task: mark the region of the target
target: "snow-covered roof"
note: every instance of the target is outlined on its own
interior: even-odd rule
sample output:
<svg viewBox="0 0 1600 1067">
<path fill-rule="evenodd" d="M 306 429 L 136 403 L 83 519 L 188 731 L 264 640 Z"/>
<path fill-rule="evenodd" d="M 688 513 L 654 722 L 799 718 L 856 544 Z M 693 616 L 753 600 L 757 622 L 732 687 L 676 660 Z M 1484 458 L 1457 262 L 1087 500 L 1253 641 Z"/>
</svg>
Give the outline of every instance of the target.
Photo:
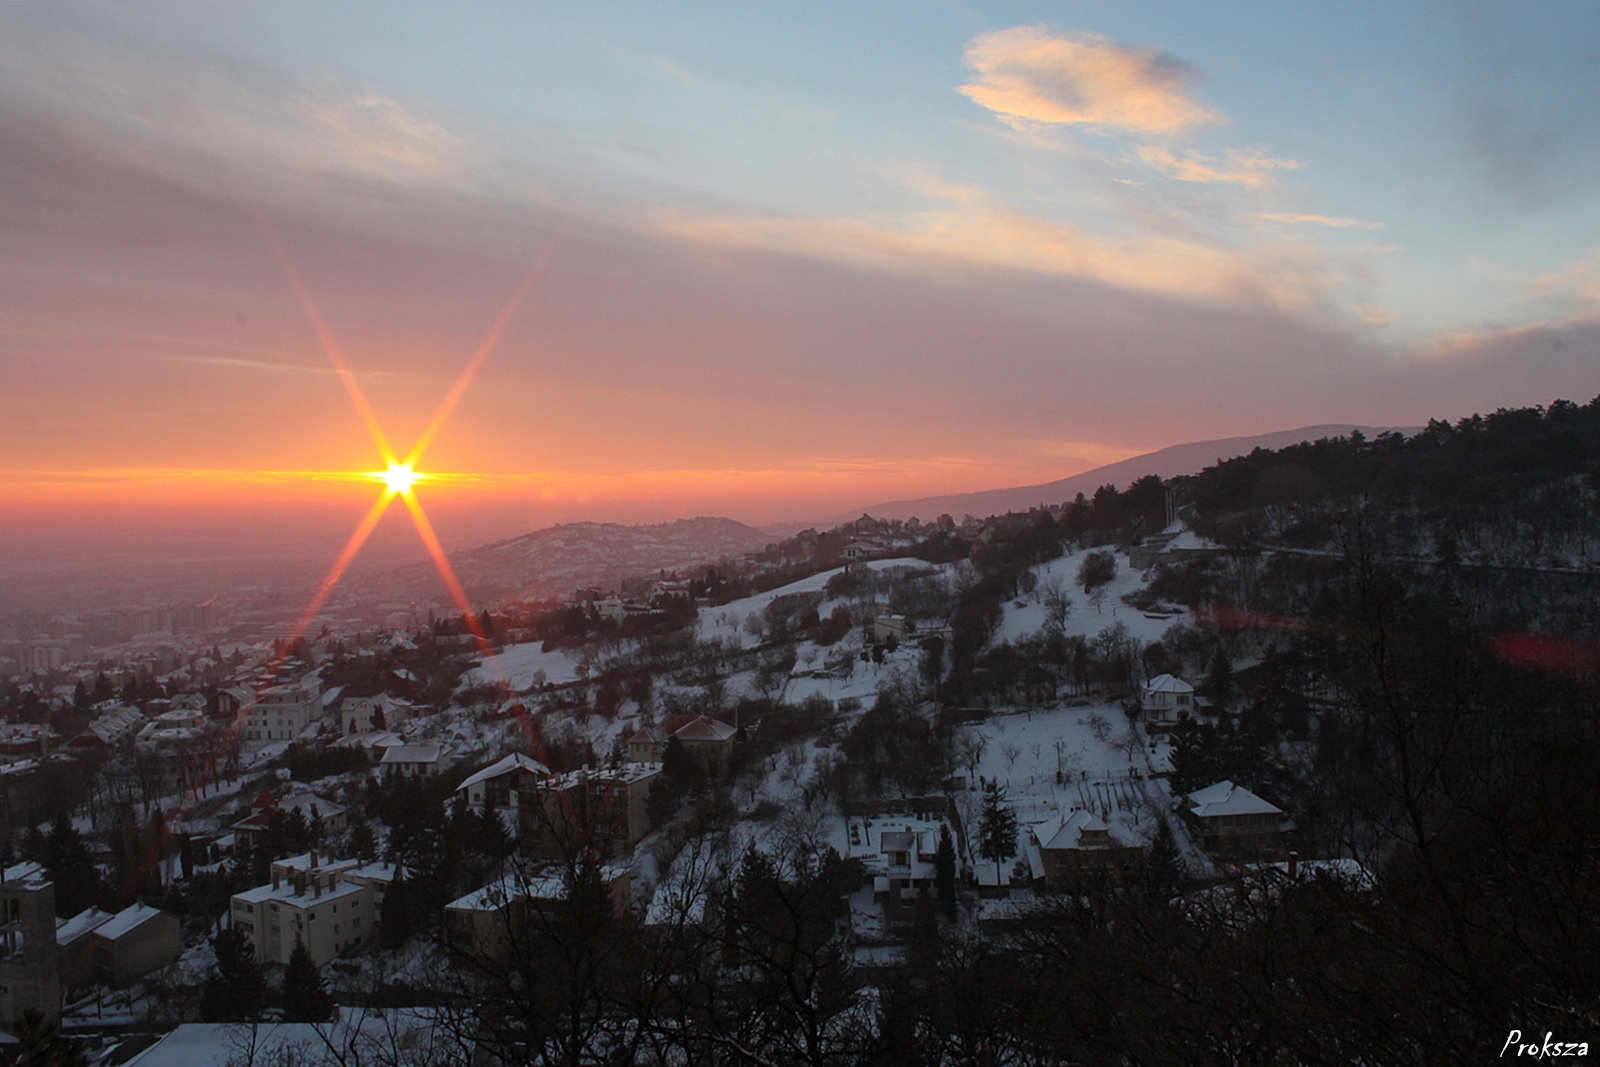
<svg viewBox="0 0 1600 1067">
<path fill-rule="evenodd" d="M 1162 673 L 1146 681 L 1143 688 L 1146 693 L 1156 693 L 1161 692 L 1181 694 L 1190 694 L 1194 693 L 1194 687 L 1189 683 L 1178 677 L 1168 673 Z"/>
<path fill-rule="evenodd" d="M 705 741 L 720 742 L 732 739 L 737 733 L 736 729 L 729 724 L 713 719 L 708 716 L 700 716 L 676 730 L 674 736 L 684 741 Z"/>
<path fill-rule="evenodd" d="M 292 881 L 283 882 L 276 888 L 270 883 L 234 894 L 233 899 L 254 903 L 270 901 L 289 904 L 299 907 L 318 905 L 325 901 L 336 900 L 365 891 L 364 885 L 341 878 L 336 886 L 319 889 L 308 884 L 303 892 L 297 892 Z"/>
<path fill-rule="evenodd" d="M 1229 780 L 1225 780 L 1188 794 L 1186 799 L 1194 815 L 1201 818 L 1264 814 L 1282 814 L 1282 810 L 1261 798 L 1242 786 L 1237 786 Z"/>
<path fill-rule="evenodd" d="M 24 862 L 5 868 L 0 876 L 0 881 L 8 882 L 26 880 L 45 877 L 42 864 L 30 861 Z"/>
<path fill-rule="evenodd" d="M 56 935 L 58 945 L 64 947 L 105 923 L 113 917 L 111 913 L 94 906 L 69 918 L 57 920 Z"/>
<path fill-rule="evenodd" d="M 358 733 L 340 739 L 332 743 L 337 747 L 386 748 L 403 744 L 401 735 L 392 731 L 384 730 L 365 733 Z"/>
<path fill-rule="evenodd" d="M 315 817 L 327 819 L 343 814 L 346 810 L 343 806 L 328 800 L 308 791 L 302 791 L 278 801 L 279 810 L 298 810 L 308 821 Z"/>
<path fill-rule="evenodd" d="M 393 745 L 385 748 L 380 764 L 387 765 L 402 763 L 436 763 L 440 757 L 440 745 L 436 744 L 417 745 Z"/>
<path fill-rule="evenodd" d="M 548 778 L 552 773 L 546 765 L 522 753 L 512 753 L 493 764 L 472 774 L 457 787 L 458 792 L 466 790 L 479 783 L 511 772 L 521 770 Z"/>
<path fill-rule="evenodd" d="M 1109 847 L 1120 843 L 1114 840 L 1088 843 L 1087 847 L 1081 840 L 1083 834 L 1111 833 L 1108 825 L 1088 810 L 1078 809 L 1059 819 L 1053 820 L 1036 827 L 1034 832 L 1041 849 L 1056 850 L 1090 847 Z"/>
<path fill-rule="evenodd" d="M 114 940 L 163 914 L 160 909 L 145 905 L 141 901 L 119 912 L 94 928 L 94 936 Z"/>
<path fill-rule="evenodd" d="M 881 853 L 885 853 L 901 851 L 910 851 L 915 847 L 917 834 L 909 831 L 885 831 L 880 834 L 879 840 Z"/>
</svg>

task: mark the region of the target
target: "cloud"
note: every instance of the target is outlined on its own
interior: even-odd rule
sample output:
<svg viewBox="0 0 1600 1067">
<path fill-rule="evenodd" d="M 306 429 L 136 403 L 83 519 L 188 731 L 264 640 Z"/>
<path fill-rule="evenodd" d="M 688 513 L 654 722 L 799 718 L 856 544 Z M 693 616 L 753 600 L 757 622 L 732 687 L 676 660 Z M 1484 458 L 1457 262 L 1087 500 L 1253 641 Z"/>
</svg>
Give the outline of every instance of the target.
<svg viewBox="0 0 1600 1067">
<path fill-rule="evenodd" d="M 1221 159 L 1193 151 L 1179 155 L 1161 146 L 1145 145 L 1138 149 L 1139 158 L 1170 178 L 1186 182 L 1235 184 L 1260 187 L 1275 183 L 1274 172 L 1302 168 L 1305 164 L 1300 161 L 1272 157 L 1260 152 L 1228 150 Z"/>
<path fill-rule="evenodd" d="M 1530 294 L 1537 299 L 1554 301 L 1565 306 L 1592 311 L 1600 306 L 1600 248 L 1595 248 L 1586 256 L 1557 270 L 1535 278 L 1528 287 Z"/>
<path fill-rule="evenodd" d="M 1183 90 L 1200 75 L 1194 67 L 1160 50 L 1125 47 L 1101 35 L 1090 33 L 1054 33 L 1039 25 L 987 32 L 970 41 L 964 59 L 977 74 L 976 80 L 959 88 L 963 94 L 1017 128 L 1032 124 L 1071 125 L 1157 137 L 1171 136 L 1197 125 L 1218 121 L 1221 116 L 1189 98 Z"/>
<path fill-rule="evenodd" d="M 1334 272 L 1319 251 L 1305 244 L 1287 242 L 1259 250 L 1201 238 L 1146 234 L 1123 237 L 1098 236 L 1083 227 L 1025 214 L 981 190 L 959 187 L 948 195 L 949 206 L 892 220 L 843 217 L 713 216 L 670 211 L 657 216 L 662 230 L 675 237 L 732 248 L 762 248 L 834 259 L 863 260 L 916 271 L 975 265 L 1086 279 L 1127 289 L 1232 305 L 1265 306 L 1293 312 L 1315 311 L 1335 284 Z"/>
<path fill-rule="evenodd" d="M 332 144 L 355 158 L 391 162 L 420 172 L 437 174 L 451 169 L 461 156 L 468 141 L 438 123 L 412 112 L 391 98 L 369 91 L 354 99 L 331 101 L 306 101 L 306 110 L 313 123 L 332 135 Z"/>
<path fill-rule="evenodd" d="M 1381 222 L 1371 222 L 1353 218 L 1334 217 L 1317 214 L 1295 213 L 1261 213 L 1256 217 L 1277 222 L 1314 225 L 1332 228 L 1351 228 L 1380 229 L 1385 225 Z"/>
</svg>

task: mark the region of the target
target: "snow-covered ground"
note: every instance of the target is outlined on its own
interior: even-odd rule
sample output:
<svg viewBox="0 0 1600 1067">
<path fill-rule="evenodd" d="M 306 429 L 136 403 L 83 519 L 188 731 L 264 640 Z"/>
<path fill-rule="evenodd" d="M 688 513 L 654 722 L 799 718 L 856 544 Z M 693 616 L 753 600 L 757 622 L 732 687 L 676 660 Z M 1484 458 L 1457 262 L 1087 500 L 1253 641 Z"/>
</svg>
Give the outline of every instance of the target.
<svg viewBox="0 0 1600 1067">
<path fill-rule="evenodd" d="M 1077 571 L 1088 550 L 1071 553 L 1032 568 L 1039 582 L 1035 591 L 1003 604 L 1003 616 L 995 637 L 996 641 L 1014 641 L 1043 629 L 1046 623 L 1046 610 L 1042 595 L 1049 584 L 1058 583 L 1072 598 L 1072 608 L 1064 627 L 1065 635 L 1092 638 L 1108 627 L 1120 623 L 1130 636 L 1147 644 L 1157 642 L 1173 624 L 1185 620 L 1183 615 L 1153 619 L 1122 602 L 1121 597 L 1146 586 L 1143 574 L 1130 568 L 1124 555 L 1116 554 L 1118 566 L 1116 575 L 1106 588 L 1106 595 L 1099 611 L 1076 582 Z"/>
<path fill-rule="evenodd" d="M 982 754 L 977 763 L 977 775 L 986 781 L 998 781 L 1005 791 L 1008 805 L 1016 812 L 1025 845 L 1030 829 L 1082 808 L 1104 820 L 1127 844 L 1144 844 L 1155 834 L 1158 815 L 1168 817 L 1193 868 L 1203 869 L 1206 860 L 1185 841 L 1182 827 L 1172 813 L 1173 798 L 1166 782 L 1151 775 L 1166 769 L 1164 744 L 1154 754 L 1143 731 L 1131 726 L 1119 704 L 1008 713 L 962 729 L 959 744 L 970 744 L 981 738 Z M 957 798 L 971 834 L 982 801 L 974 780 L 970 791 Z M 985 875 L 981 862 L 976 866 L 980 879 Z M 990 862 L 987 873 L 991 881 L 995 870 Z"/>
<path fill-rule="evenodd" d="M 463 683 L 468 686 L 508 684 L 513 691 L 526 691 L 542 684 L 565 684 L 578 680 L 580 660 L 563 649 L 545 651 L 543 641 L 507 646 L 480 661 L 480 665 L 463 674 Z"/>
</svg>

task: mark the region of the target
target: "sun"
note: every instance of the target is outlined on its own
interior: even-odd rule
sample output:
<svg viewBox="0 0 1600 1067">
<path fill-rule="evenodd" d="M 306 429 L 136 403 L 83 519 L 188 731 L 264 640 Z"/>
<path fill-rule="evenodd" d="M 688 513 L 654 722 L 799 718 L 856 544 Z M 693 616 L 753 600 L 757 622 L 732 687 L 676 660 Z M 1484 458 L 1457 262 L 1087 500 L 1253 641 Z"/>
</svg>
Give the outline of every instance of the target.
<svg viewBox="0 0 1600 1067">
<path fill-rule="evenodd" d="M 392 494 L 407 494 L 420 477 L 409 463 L 399 463 L 391 462 L 386 471 L 382 472 L 379 476 Z"/>
</svg>

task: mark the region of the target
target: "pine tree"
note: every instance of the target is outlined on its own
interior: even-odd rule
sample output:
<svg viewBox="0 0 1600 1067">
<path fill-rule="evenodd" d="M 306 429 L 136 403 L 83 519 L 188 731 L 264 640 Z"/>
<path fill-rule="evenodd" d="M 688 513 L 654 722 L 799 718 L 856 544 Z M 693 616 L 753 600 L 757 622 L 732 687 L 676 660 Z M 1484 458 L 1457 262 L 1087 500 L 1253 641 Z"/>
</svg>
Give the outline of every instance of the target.
<svg viewBox="0 0 1600 1067">
<path fill-rule="evenodd" d="M 403 946 L 412 935 L 411 908 L 411 886 L 404 878 L 402 872 L 397 869 L 395 877 L 386 891 L 380 910 L 380 922 L 379 931 L 380 943 L 383 948 L 392 950 Z"/>
<path fill-rule="evenodd" d="M 283 976 L 282 995 L 283 1017 L 285 1022 L 325 1022 L 332 1018 L 335 1007 L 334 998 L 327 988 L 321 972 L 303 942 L 297 940 L 295 948 L 291 954 Z"/>
<path fill-rule="evenodd" d="M 1005 795 L 995 782 L 990 782 L 986 789 L 978 830 L 981 857 L 995 861 L 997 886 L 1000 880 L 1000 863 L 1016 854 L 1017 820 L 1015 812 L 1003 803 Z"/>
<path fill-rule="evenodd" d="M 201 1011 L 203 1022 L 251 1022 L 260 1020 L 266 997 L 266 988 L 260 964 L 256 960 L 252 942 L 242 931 L 232 926 L 223 929 L 211 942 L 217 961 L 216 972 L 206 981 L 202 992 Z"/>
<path fill-rule="evenodd" d="M 353 855 L 364 862 L 370 862 L 376 857 L 376 840 L 370 824 L 364 819 L 358 818 L 351 828 L 349 843 L 350 850 Z"/>
<path fill-rule="evenodd" d="M 1232 698 L 1233 689 L 1231 661 L 1220 643 L 1216 648 L 1205 686 L 1206 692 L 1217 709 L 1222 710 Z"/>
<path fill-rule="evenodd" d="M 1145 880 L 1147 888 L 1153 897 L 1165 902 L 1181 891 L 1188 876 L 1187 867 L 1178 846 L 1175 834 L 1166 818 L 1162 817 L 1158 822 L 1156 833 L 1146 853 L 1145 862 Z"/>
</svg>

